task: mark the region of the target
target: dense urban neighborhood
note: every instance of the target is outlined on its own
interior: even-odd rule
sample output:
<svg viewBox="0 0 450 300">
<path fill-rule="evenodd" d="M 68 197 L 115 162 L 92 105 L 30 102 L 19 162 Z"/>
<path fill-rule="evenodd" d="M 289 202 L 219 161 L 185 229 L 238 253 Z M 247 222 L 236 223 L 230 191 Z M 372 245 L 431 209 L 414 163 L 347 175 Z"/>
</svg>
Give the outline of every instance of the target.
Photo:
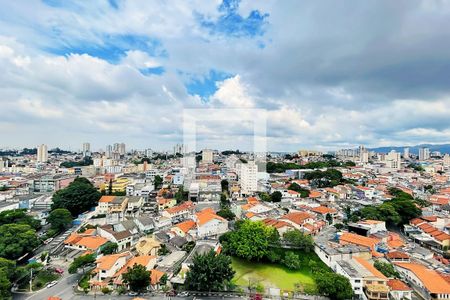
<svg viewBox="0 0 450 300">
<path fill-rule="evenodd" d="M 116 297 L 203 296 L 264 298 L 269 297 L 351 299 L 448 299 L 450 295 L 450 186 L 449 182 L 450 156 L 422 147 L 417 155 L 404 148 L 402 152 L 378 153 L 363 146 L 326 153 L 304 149 L 294 153 L 258 153 L 204 149 L 187 155 L 183 145 L 176 145 L 171 153 L 163 152 L 128 150 L 123 142 L 106 147 L 105 151 L 91 152 L 90 143 L 84 143 L 82 152 L 71 152 L 58 149 L 48 150 L 46 144 L 30 149 L 0 151 L 0 294 L 2 299 L 71 299 L 107 295 Z"/>
</svg>

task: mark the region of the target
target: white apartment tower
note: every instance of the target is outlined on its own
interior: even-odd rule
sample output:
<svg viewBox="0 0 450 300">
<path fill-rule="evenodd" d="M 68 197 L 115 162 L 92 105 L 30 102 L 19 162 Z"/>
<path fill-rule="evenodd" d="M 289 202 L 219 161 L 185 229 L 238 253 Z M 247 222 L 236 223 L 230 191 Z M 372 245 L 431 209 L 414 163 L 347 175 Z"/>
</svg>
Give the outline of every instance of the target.
<svg viewBox="0 0 450 300">
<path fill-rule="evenodd" d="M 212 163 L 213 161 L 213 151 L 209 149 L 203 149 L 202 152 L 202 162 L 207 163 Z"/>
<path fill-rule="evenodd" d="M 257 166 L 254 161 L 250 161 L 247 163 L 241 163 L 239 167 L 240 167 L 239 176 L 239 180 L 241 188 L 241 194 L 244 195 L 250 195 L 257 191 Z"/>
<path fill-rule="evenodd" d="M 91 156 L 90 145 L 90 143 L 86 143 L 88 142 L 84 143 L 83 144 L 83 157 L 86 157 Z"/>
<path fill-rule="evenodd" d="M 408 159 L 410 158 L 410 154 L 409 149 L 410 151 L 409 147 L 407 147 L 403 149 L 403 155 L 404 159 Z"/>
<path fill-rule="evenodd" d="M 449 154 L 445 154 L 443 158 L 443 163 L 444 167 L 450 167 L 450 156 Z"/>
<path fill-rule="evenodd" d="M 394 169 L 400 169 L 401 165 L 401 154 L 396 152 L 395 150 L 391 150 L 385 157 L 386 167 Z"/>
<path fill-rule="evenodd" d="M 428 160 L 430 157 L 430 150 L 431 149 L 423 147 L 425 148 L 420 148 L 419 151 L 419 160 Z"/>
<path fill-rule="evenodd" d="M 47 145 L 42 144 L 38 146 L 37 147 L 37 162 L 46 162 L 48 159 L 48 152 Z"/>
</svg>

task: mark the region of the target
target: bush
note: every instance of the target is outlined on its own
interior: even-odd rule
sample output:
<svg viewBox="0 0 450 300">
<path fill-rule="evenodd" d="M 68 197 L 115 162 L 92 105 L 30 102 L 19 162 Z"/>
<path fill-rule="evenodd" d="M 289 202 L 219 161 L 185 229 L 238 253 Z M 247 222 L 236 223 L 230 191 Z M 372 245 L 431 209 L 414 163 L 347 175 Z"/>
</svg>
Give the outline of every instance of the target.
<svg viewBox="0 0 450 300">
<path fill-rule="evenodd" d="M 101 290 L 103 294 L 107 294 L 111 293 L 111 290 L 107 287 L 103 287 Z"/>
</svg>

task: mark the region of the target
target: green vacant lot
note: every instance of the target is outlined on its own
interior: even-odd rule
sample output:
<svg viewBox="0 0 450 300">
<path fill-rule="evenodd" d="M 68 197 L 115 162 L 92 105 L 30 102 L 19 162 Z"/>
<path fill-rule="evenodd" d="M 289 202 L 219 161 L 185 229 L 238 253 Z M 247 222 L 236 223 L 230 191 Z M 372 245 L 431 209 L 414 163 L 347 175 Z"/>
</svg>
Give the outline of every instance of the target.
<svg viewBox="0 0 450 300">
<path fill-rule="evenodd" d="M 301 285 L 300 290 L 309 293 L 316 293 L 316 286 L 311 273 L 307 266 L 303 267 L 302 269 L 293 271 L 277 264 L 257 262 L 251 262 L 233 257 L 232 260 L 232 268 L 236 271 L 235 278 L 235 283 L 240 286 L 245 287 L 249 287 L 249 282 L 262 284 L 265 288 L 276 287 L 286 291 L 290 291 L 299 290 L 298 286 Z M 312 259 L 318 258 L 315 255 Z"/>
</svg>

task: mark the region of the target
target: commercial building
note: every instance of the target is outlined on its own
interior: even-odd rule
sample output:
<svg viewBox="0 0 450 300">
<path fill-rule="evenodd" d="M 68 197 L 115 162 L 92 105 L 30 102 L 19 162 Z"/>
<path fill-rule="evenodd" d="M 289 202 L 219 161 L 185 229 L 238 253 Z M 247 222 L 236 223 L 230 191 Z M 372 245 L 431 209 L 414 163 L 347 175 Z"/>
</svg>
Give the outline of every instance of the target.
<svg viewBox="0 0 450 300">
<path fill-rule="evenodd" d="M 47 162 L 48 160 L 48 152 L 47 145 L 43 144 L 37 146 L 37 162 Z"/>
</svg>

